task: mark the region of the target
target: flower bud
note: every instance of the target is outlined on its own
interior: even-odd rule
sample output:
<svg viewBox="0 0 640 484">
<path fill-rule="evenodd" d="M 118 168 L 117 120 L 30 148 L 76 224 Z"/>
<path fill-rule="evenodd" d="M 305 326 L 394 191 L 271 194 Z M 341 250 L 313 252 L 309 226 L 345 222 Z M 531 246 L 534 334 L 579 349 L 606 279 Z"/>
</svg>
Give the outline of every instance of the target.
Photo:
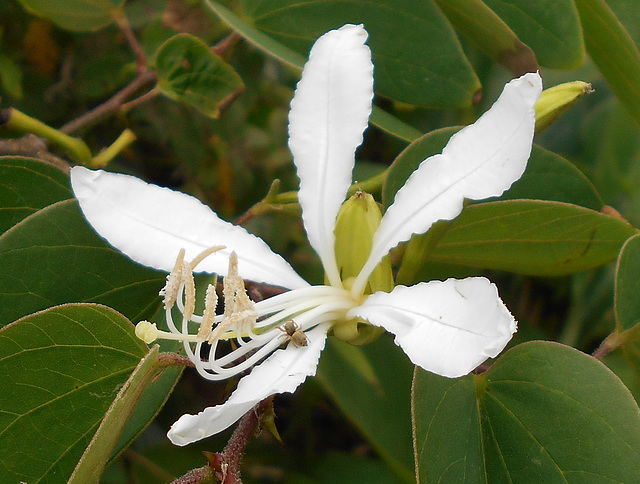
<svg viewBox="0 0 640 484">
<path fill-rule="evenodd" d="M 335 228 L 336 242 L 336 258 L 339 271 L 345 288 L 349 289 L 367 260 L 372 247 L 373 237 L 382 219 L 382 215 L 377 204 L 371 195 L 359 190 L 343 204 L 338 215 Z M 360 345 L 368 343 L 376 339 L 384 330 L 359 319 L 354 319 L 337 323 L 333 328 L 333 333 L 337 338 L 355 345 Z M 385 257 L 379 264 L 370 276 L 364 294 L 369 294 L 379 291 L 391 291 L 394 286 L 393 276 L 389 259 Z"/>
<path fill-rule="evenodd" d="M 383 217 L 377 204 L 371 195 L 362 191 L 358 191 L 343 204 L 338 214 L 335 229 L 336 242 L 335 246 L 337 265 L 343 282 L 347 289 L 363 267 L 368 257 L 372 247 L 373 237 Z M 369 279 L 365 293 L 372 293 L 378 291 L 390 292 L 393 288 L 393 277 L 389 258 L 385 257 L 375 269 Z"/>
<path fill-rule="evenodd" d="M 539 132 L 547 128 L 552 122 L 571 108 L 585 95 L 594 92 L 591 84 L 580 81 L 574 81 L 555 86 L 551 88 L 544 90 L 535 105 L 536 116 L 536 124 L 535 131 Z"/>
</svg>

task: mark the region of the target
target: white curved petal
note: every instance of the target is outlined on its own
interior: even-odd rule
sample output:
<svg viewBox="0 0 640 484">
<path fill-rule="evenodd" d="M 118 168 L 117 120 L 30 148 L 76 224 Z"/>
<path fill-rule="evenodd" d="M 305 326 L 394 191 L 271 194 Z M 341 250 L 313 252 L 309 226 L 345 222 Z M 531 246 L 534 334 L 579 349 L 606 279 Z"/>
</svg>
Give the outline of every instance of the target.
<svg viewBox="0 0 640 484">
<path fill-rule="evenodd" d="M 351 183 L 355 151 L 362 142 L 370 113 L 373 95 L 373 67 L 369 48 L 364 44 L 368 35 L 362 26 L 346 25 L 339 29 L 329 32 L 318 39 L 312 48 L 293 99 L 289 116 L 289 144 L 300 179 L 299 199 L 303 212 L 303 219 L 310 243 L 321 259 L 330 281 L 335 283 L 338 275 L 334 251 L 334 227 L 337 214 Z"/>
<path fill-rule="evenodd" d="M 293 392 L 307 377 L 315 374 L 320 354 L 325 345 L 328 325 L 320 325 L 307 333 L 309 345 L 305 347 L 297 347 L 291 344 L 284 349 L 277 351 L 240 380 L 237 388 L 225 403 L 214 407 L 210 407 L 195 415 L 185 414 L 173 424 L 167 435 L 174 444 L 183 446 L 218 433 L 228 428 L 263 399 L 278 393 Z"/>
<path fill-rule="evenodd" d="M 425 160 L 396 194 L 394 202 L 387 211 L 375 236 L 370 258 L 365 267 L 368 272 L 396 245 L 409 239 L 412 234 L 425 233 L 437 220 L 451 220 L 461 212 L 464 198 L 477 200 L 500 195 L 522 176 L 530 154 L 534 134 L 535 114 L 534 105 L 542 90 L 542 81 L 538 73 L 529 73 L 508 83 L 494 105 L 473 124 L 464 128 L 453 136 L 441 154 L 435 155 Z"/>
<path fill-rule="evenodd" d="M 433 281 L 409 287 L 399 285 L 390 293 L 379 292 L 372 295 L 360 306 L 349 313 L 349 317 L 358 316 L 395 334 L 395 341 L 405 352 L 414 364 L 439 375 L 452 378 L 466 375 L 488 358 L 497 356 L 510 340 L 517 327 L 515 320 L 499 297 L 496 286 L 482 276 L 460 280 Z"/>
<path fill-rule="evenodd" d="M 160 270 L 171 271 L 180 249 L 184 248 L 186 260 L 191 260 L 204 250 L 216 245 L 223 245 L 227 248 L 210 256 L 197 266 L 197 270 L 227 275 L 229 254 L 235 250 L 239 259 L 239 272 L 242 277 L 251 280 L 291 288 L 304 287 L 308 285 L 283 258 L 272 252 L 265 242 L 240 227 L 221 220 L 213 211 L 195 198 L 185 194 L 150 184 L 131 176 L 91 170 L 81 167 L 74 167 L 71 171 L 71 182 L 74 193 L 86 218 L 96 231 L 113 246 L 135 261 Z"/>
</svg>

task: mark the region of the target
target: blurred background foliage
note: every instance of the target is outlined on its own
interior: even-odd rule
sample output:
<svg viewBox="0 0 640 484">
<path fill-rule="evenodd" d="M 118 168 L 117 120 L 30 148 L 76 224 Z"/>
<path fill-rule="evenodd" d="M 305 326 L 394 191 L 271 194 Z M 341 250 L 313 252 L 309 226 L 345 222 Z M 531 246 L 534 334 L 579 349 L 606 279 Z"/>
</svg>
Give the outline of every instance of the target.
<svg viewBox="0 0 640 484">
<path fill-rule="evenodd" d="M 228 22 L 236 18 L 304 56 L 316 36 L 347 21 L 364 22 L 370 33 L 376 71 L 376 104 L 421 133 L 470 123 L 492 103 L 507 80 L 539 64 L 547 87 L 578 79 L 591 83 L 595 90 L 535 139 L 537 144 L 569 160 L 586 175 L 603 201 L 635 226 L 640 226 L 640 82 L 637 49 L 640 38 L 640 8 L 626 0 L 588 1 L 459 1 L 382 2 L 400 15 L 410 8 L 421 8 L 406 19 L 407 36 L 393 36 L 396 24 L 374 8 L 366 12 L 355 2 L 228 1 L 216 3 L 197 0 L 128 0 L 122 10 L 151 64 L 160 45 L 178 33 L 191 34 L 210 46 L 222 45 L 221 56 L 241 78 L 245 88 L 222 107 L 219 117 L 208 116 L 176 94 L 177 103 L 161 95 L 76 130 L 94 154 L 112 143 L 124 129 L 130 129 L 138 138 L 109 163 L 109 170 L 135 174 L 145 180 L 194 194 L 228 220 L 236 220 L 267 195 L 272 181 L 278 179 L 280 192 L 295 190 L 298 182 L 287 145 L 287 112 L 300 71 L 231 34 Z M 329 483 L 405 482 L 413 480 L 410 404 L 412 367 L 387 336 L 359 350 L 332 341 L 321 361 L 318 378 L 309 380 L 294 394 L 276 398 L 277 424 L 284 446 L 266 432 L 251 442 L 243 462 L 244 482 Z M 39 2 L 10 0 L 0 3 L 0 90 L 3 108 L 12 107 L 53 127 L 61 127 L 106 101 L 140 74 L 125 32 L 107 17 L 75 30 L 76 19 L 32 15 Z M 519 330 L 512 345 L 534 339 L 558 341 L 589 353 L 616 327 L 613 309 L 615 261 L 589 271 L 555 277 L 544 277 L 434 263 L 419 270 L 419 277 L 435 274 L 461 275 L 485 273 L 497 284 L 508 307 L 519 319 Z M 166 429 L 184 412 L 196 412 L 224 398 L 230 388 L 202 380 L 188 369 L 157 418 L 109 467 L 102 482 L 166 482 L 205 462 L 201 450 L 221 450 L 230 432 L 185 448 L 174 448 L 165 437 Z M 309 280 L 322 281 L 321 267 L 306 242 L 296 206 L 286 206 L 248 218 L 244 226 L 262 237 Z M 371 126 L 358 153 L 355 180 L 366 180 L 388 168 L 408 142 Z M 408 85 L 425 74 L 409 70 L 410 63 L 433 62 L 438 55 L 449 56 L 442 63 L 443 84 Z M 638 376 L 617 352 L 604 359 L 638 398 Z M 465 9 L 477 7 L 488 16 L 485 24 L 470 22 Z M 621 38 L 607 32 L 596 22 L 614 21 Z M 144 310 L 158 317 L 159 301 Z M 162 275 L 155 275 L 152 292 L 160 288 Z M 430 44 L 416 46 L 417 39 L 430 38 Z M 4 324 L 39 308 L 13 315 Z M 239 16 L 220 21 L 227 11 Z M 608 5 L 602 16 L 591 13 Z M 404 78 L 407 87 L 393 83 Z M 2 131 L 2 137 L 19 136 Z"/>
</svg>

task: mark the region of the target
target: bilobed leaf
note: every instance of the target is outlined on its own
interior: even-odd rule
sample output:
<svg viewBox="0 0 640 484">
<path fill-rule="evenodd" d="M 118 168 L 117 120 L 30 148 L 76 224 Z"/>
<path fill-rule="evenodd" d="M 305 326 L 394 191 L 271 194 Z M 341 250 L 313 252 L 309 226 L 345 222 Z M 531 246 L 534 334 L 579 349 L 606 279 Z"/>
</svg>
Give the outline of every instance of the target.
<svg viewBox="0 0 640 484">
<path fill-rule="evenodd" d="M 575 0 L 579 12 L 583 28 L 586 46 L 589 54 L 609 84 L 613 91 L 626 108 L 634 117 L 636 121 L 640 123 L 640 53 L 634 41 L 604 0 Z"/>
<path fill-rule="evenodd" d="M 474 95 L 480 88 L 480 84 L 462 50 L 456 35 L 442 13 L 433 3 L 420 0 L 393 0 L 365 3 L 354 0 L 341 1 L 285 0 L 265 2 L 254 0 L 243 0 L 243 13 L 253 26 L 302 55 L 306 56 L 312 43 L 321 35 L 330 30 L 338 28 L 347 23 L 363 24 L 371 36 L 368 43 L 372 50 L 375 68 L 376 90 L 380 95 L 408 103 L 432 107 L 450 107 L 470 105 Z M 215 9 L 215 2 L 208 2 Z"/>
<path fill-rule="evenodd" d="M 213 118 L 218 117 L 221 108 L 233 99 L 244 87 L 242 80 L 232 67 L 221 58 L 212 52 L 210 48 L 201 40 L 189 34 L 178 34 L 171 38 L 161 45 L 156 54 L 155 63 L 159 78 L 158 86 L 163 93 L 171 99 L 189 104 L 202 113 Z"/>
<path fill-rule="evenodd" d="M 0 377 L 4 383 L 0 398 L 0 474 L 9 482 L 66 482 L 92 436 L 122 385 L 147 351 L 145 345 L 135 337 L 133 325 L 120 314 L 106 307 L 92 304 L 75 304 L 55 307 L 23 318 L 0 330 Z"/>
<path fill-rule="evenodd" d="M 10 157 L 0 157 L 0 233 L 4 232 L 29 215 L 53 203 L 71 198 L 72 194 L 70 189 L 68 176 L 59 169 L 53 166 L 34 159 L 23 157 Z"/>
<path fill-rule="evenodd" d="M 634 482 L 640 473 L 640 411 L 630 392 L 615 375 L 600 362 L 570 347 L 550 342 L 532 342 L 520 345 L 506 353 L 485 374 L 454 380 L 448 380 L 421 370 L 416 370 L 413 391 L 414 433 L 418 482 L 461 482 L 468 483 L 525 482 L 565 483 L 570 482 Z"/>
<path fill-rule="evenodd" d="M 580 22 L 576 8 L 572 0 L 539 0 L 535 1 L 525 0 L 483 0 L 514 32 L 518 38 L 534 51 L 538 61 L 543 66 L 553 68 L 562 68 L 566 69 L 579 67 L 584 62 L 585 52 Z"/>
<path fill-rule="evenodd" d="M 638 232 L 635 228 L 621 219 L 571 204 L 537 200 L 508 200 L 504 201 L 481 203 L 469 206 L 451 223 L 447 231 L 429 255 L 433 261 L 483 268 L 503 270 L 524 274 L 556 276 L 594 268 L 615 258 L 625 240 Z"/>
<path fill-rule="evenodd" d="M 97 30 L 106 26 L 113 21 L 112 11 L 119 7 L 123 4 L 124 0 L 20 0 L 23 6 L 28 10 L 38 15 L 49 19 L 62 28 L 67 30 L 79 32 L 84 32 Z"/>
<path fill-rule="evenodd" d="M 75 200 L 65 200 L 53 204 L 29 216 L 0 236 L 0 326 L 31 313 L 51 306 L 68 302 L 98 302 L 112 307 L 135 321 L 151 317 L 160 303 L 157 293 L 164 283 L 165 275 L 137 265 L 108 245 L 93 232 L 84 219 Z"/>
<path fill-rule="evenodd" d="M 318 368 L 318 379 L 343 412 L 356 426 L 368 440 L 377 452 L 395 472 L 397 476 L 408 482 L 413 482 L 412 450 L 410 436 L 410 394 L 412 366 L 405 354 L 395 346 L 390 338 L 383 336 L 371 344 L 361 347 L 354 347 L 329 337 Z M 350 351 L 364 354 L 373 370 L 374 378 L 361 370 L 360 355 L 353 359 L 345 355 Z"/>
<path fill-rule="evenodd" d="M 528 72 L 537 72 L 539 68 L 535 55 L 531 48 L 523 43 L 502 19 L 495 14 L 482 0 L 436 0 L 439 6 L 459 31 L 468 38 L 481 50 L 492 59 L 500 63 L 510 70 L 514 77 L 518 77 Z"/>
</svg>

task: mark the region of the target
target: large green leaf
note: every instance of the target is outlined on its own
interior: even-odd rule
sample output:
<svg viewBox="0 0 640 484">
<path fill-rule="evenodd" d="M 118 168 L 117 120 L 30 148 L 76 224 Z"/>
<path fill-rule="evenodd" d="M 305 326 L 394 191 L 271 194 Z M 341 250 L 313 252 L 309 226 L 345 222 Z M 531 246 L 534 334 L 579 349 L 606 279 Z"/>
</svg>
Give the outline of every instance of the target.
<svg viewBox="0 0 640 484">
<path fill-rule="evenodd" d="M 583 64 L 585 51 L 580 23 L 577 10 L 572 0 L 484 0 L 487 5 L 512 29 L 523 42 L 533 49 L 540 64 L 546 67 L 557 68 L 576 68 Z"/>
<path fill-rule="evenodd" d="M 410 436 L 410 393 L 412 366 L 405 354 L 388 337 L 381 337 L 373 343 L 362 347 L 354 347 L 333 338 L 329 339 L 318 369 L 318 378 L 325 388 L 348 418 L 352 420 L 380 455 L 403 480 L 409 482 L 413 481 L 412 450 Z M 362 355 L 368 360 L 368 365 L 362 365 Z"/>
<path fill-rule="evenodd" d="M 97 30 L 113 22 L 112 11 L 119 7 L 123 4 L 124 0 L 19 0 L 26 9 L 40 16 L 48 18 L 62 28 L 67 30 L 81 32 L 92 31 Z"/>
<path fill-rule="evenodd" d="M 72 197 L 68 176 L 59 169 L 53 166 L 34 159 L 23 157 L 0 157 L 0 233 L 4 232 L 24 218 L 40 209 L 59 201 L 68 199 Z"/>
<path fill-rule="evenodd" d="M 75 304 L 51 308 L 16 321 L 0 330 L 0 377 L 3 382 L 3 390 L 0 394 L 0 473 L 7 482 L 66 482 L 81 455 L 120 388 L 146 352 L 146 346 L 135 337 L 133 325 L 121 315 L 106 307 L 90 304 Z"/>
<path fill-rule="evenodd" d="M 610 483 L 635 482 L 640 474 L 640 410 L 628 390 L 612 372 L 598 361 L 572 348 L 551 342 L 533 342 L 520 345 L 506 353 L 484 374 L 451 380 L 420 370 L 416 371 L 413 390 L 414 433 L 418 482 L 457 482 L 473 484 L 505 482 L 558 483 Z"/>
<path fill-rule="evenodd" d="M 51 205 L 29 216 L 0 236 L 0 326 L 28 314 L 51 306 L 68 302 L 98 302 L 112 307 L 134 321 L 150 318 L 160 303 L 157 292 L 163 285 L 164 275 L 137 265 L 108 245 L 93 232 L 84 219 L 75 200 L 65 200 Z"/>
<path fill-rule="evenodd" d="M 501 198 L 506 199 L 522 198 L 548 200 L 571 203 L 598 210 L 604 205 L 591 182 L 575 166 L 565 159 L 536 145 L 534 145 L 525 173 Z M 407 147 L 396 159 L 390 168 L 383 189 L 383 201 L 386 208 L 390 205 L 396 193 L 422 161 L 430 156 L 441 152 L 451 136 L 461 128 L 451 127 L 430 132 Z"/>
<path fill-rule="evenodd" d="M 556 276 L 589 269 L 603 264 L 615 258 L 625 240 L 638 231 L 629 224 L 618 218 L 571 204 L 536 200 L 509 200 L 483 203 L 469 206 L 451 224 L 430 254 L 432 261 L 475 267 L 503 270 L 524 274 Z"/>
<path fill-rule="evenodd" d="M 464 54 L 457 38 L 446 19 L 432 0 L 392 0 L 364 3 L 357 0 L 275 0 L 267 2 L 255 0 L 243 0 L 243 13 L 252 25 L 297 52 L 306 56 L 313 42 L 324 33 L 348 23 L 364 24 L 370 36 L 368 43 L 372 50 L 375 67 L 376 92 L 384 96 L 408 103 L 432 107 L 453 107 L 470 105 L 476 92 L 480 89 L 480 84 Z"/>
<path fill-rule="evenodd" d="M 634 117 L 636 121 L 640 123 L 640 53 L 633 40 L 613 12 L 603 0 L 575 0 L 578 8 L 583 27 L 586 46 L 591 57 L 608 82 L 615 94 Z"/>
<path fill-rule="evenodd" d="M 214 118 L 218 117 L 221 108 L 230 102 L 244 87 L 242 80 L 232 67 L 221 58 L 212 52 L 210 48 L 201 40 L 189 34 L 179 34 L 172 37 L 161 45 L 156 54 L 155 63 L 158 74 L 158 87 L 169 98 L 189 104 L 204 114 Z"/>
</svg>

